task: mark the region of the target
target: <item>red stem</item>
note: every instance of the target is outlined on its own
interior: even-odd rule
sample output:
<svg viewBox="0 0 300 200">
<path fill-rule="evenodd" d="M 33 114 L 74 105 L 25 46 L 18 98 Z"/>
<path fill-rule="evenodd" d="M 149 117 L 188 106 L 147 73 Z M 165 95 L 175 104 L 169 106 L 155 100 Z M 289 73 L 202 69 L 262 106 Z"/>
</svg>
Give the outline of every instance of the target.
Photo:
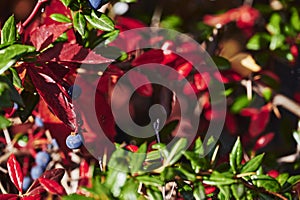
<svg viewBox="0 0 300 200">
<path fill-rule="evenodd" d="M 32 20 L 38 12 L 40 7 L 41 7 L 42 4 L 49 1 L 50 0 L 39 0 L 35 6 L 33 10 L 29 16 L 25 21 L 26 22 L 23 22 L 22 26 L 23 28 L 27 26 Z"/>
</svg>

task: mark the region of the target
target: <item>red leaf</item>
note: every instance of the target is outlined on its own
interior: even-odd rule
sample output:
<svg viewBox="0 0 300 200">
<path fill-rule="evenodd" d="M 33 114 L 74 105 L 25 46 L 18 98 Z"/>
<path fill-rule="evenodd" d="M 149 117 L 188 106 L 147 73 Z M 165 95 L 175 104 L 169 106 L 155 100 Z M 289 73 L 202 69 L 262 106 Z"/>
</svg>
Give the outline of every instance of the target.
<svg viewBox="0 0 300 200">
<path fill-rule="evenodd" d="M 82 177 L 88 177 L 89 175 L 89 165 L 86 160 L 82 160 L 84 161 L 81 161 L 80 166 L 79 170 L 80 168 L 80 177 L 84 178 Z"/>
<path fill-rule="evenodd" d="M 164 55 L 162 50 L 153 49 L 144 53 L 132 61 L 132 66 L 136 67 L 144 64 L 155 63 L 161 63 L 164 59 Z"/>
<path fill-rule="evenodd" d="M 70 28 L 71 24 L 69 23 L 61 23 L 63 24 L 58 24 L 44 25 L 40 27 L 38 27 L 31 32 L 31 41 L 38 51 L 43 49 L 47 47 L 52 43 L 60 36 Z"/>
<path fill-rule="evenodd" d="M 50 170 L 44 172 L 40 177 L 41 178 L 52 180 L 57 182 L 61 181 L 62 177 L 64 176 L 65 170 L 61 168 L 58 168 Z M 28 195 L 35 195 L 40 194 L 46 192 L 46 191 L 43 186 L 42 186 L 38 180 L 37 178 L 33 183 L 32 185 L 27 192 Z"/>
<path fill-rule="evenodd" d="M 191 71 L 193 67 L 191 63 L 190 62 L 186 62 L 176 67 L 177 72 L 181 75 L 184 76 L 178 79 L 180 80 L 184 78 L 183 77 L 185 77 L 189 76 L 188 75 Z"/>
<path fill-rule="evenodd" d="M 135 19 L 126 17 L 118 16 L 116 19 L 116 27 L 122 31 L 124 31 L 132 29 L 140 28 L 145 27 L 145 26 L 146 25 L 141 22 Z"/>
<path fill-rule="evenodd" d="M 54 46 L 54 47 L 47 50 L 45 52 L 40 55 L 39 60 L 42 61 L 46 62 L 50 61 L 59 62 L 69 62 L 78 63 L 95 64 L 99 64 L 112 62 L 112 60 L 107 58 L 102 57 L 102 56 L 97 54 L 91 50 L 83 47 L 77 44 L 65 43 L 59 43 Z"/>
<path fill-rule="evenodd" d="M 18 195 L 16 194 L 0 194 L 0 200 L 17 200 L 18 199 Z"/>
<path fill-rule="evenodd" d="M 52 110 L 55 115 L 63 122 L 67 125 L 73 130 L 75 130 L 75 113 L 73 109 L 73 103 L 69 102 L 67 97 L 65 96 L 66 92 L 62 86 L 57 82 L 55 77 L 52 73 L 47 67 L 44 66 L 40 68 L 36 67 L 28 67 L 27 69 L 32 81 L 36 88 L 38 92 L 47 104 Z"/>
<path fill-rule="evenodd" d="M 208 72 L 204 72 L 200 74 L 198 74 L 198 73 L 194 75 L 194 82 L 197 89 L 197 90 L 202 91 L 206 89 L 207 89 L 208 85 L 210 81 L 210 76 Z"/>
<path fill-rule="evenodd" d="M 89 182 L 89 165 L 86 160 L 82 160 L 80 164 L 79 170 L 80 172 L 80 179 L 78 184 L 80 185 L 78 186 L 87 186 Z"/>
<path fill-rule="evenodd" d="M 8 171 L 10 178 L 19 191 L 22 192 L 22 187 L 23 177 L 22 170 L 20 166 L 20 165 L 16 159 L 15 155 L 13 154 L 12 153 L 8 159 L 7 164 Z"/>
<path fill-rule="evenodd" d="M 255 108 L 245 108 L 241 110 L 240 114 L 241 116 L 250 117 L 254 115 L 257 115 L 259 111 Z"/>
<path fill-rule="evenodd" d="M 21 197 L 21 200 L 40 200 L 42 198 L 41 195 L 37 194 L 38 195 L 33 195 Z"/>
<path fill-rule="evenodd" d="M 131 71 L 128 76 L 129 78 L 129 80 L 132 85 L 140 95 L 148 97 L 152 95 L 153 91 L 153 90 L 152 86 L 150 82 L 146 76 L 135 71 Z M 139 87 L 138 88 L 139 83 L 142 83 L 145 84 Z"/>
<path fill-rule="evenodd" d="M 227 113 L 225 121 L 225 125 L 228 130 L 231 134 L 236 134 L 238 131 L 238 126 L 236 118 L 233 114 Z"/>
<path fill-rule="evenodd" d="M 252 137 L 256 137 L 259 134 L 264 130 L 266 126 L 269 121 L 270 113 L 270 109 L 268 104 L 267 104 L 260 110 L 258 114 L 252 116 L 249 128 L 249 132 Z"/>
<path fill-rule="evenodd" d="M 260 137 L 256 142 L 254 147 L 253 150 L 255 151 L 264 147 L 269 144 L 270 140 L 271 142 L 274 137 L 274 133 L 272 132 L 270 133 L 269 133 Z"/>
<path fill-rule="evenodd" d="M 127 145 L 125 148 L 130 151 L 133 152 L 137 152 L 138 150 L 138 146 L 134 145 Z"/>
<path fill-rule="evenodd" d="M 245 28 L 252 27 L 254 24 L 259 15 L 259 12 L 255 9 L 247 5 L 245 5 L 238 8 L 231 9 L 226 12 L 222 14 L 214 15 L 208 15 L 204 16 L 203 22 L 208 25 L 213 26 L 219 25 L 222 26 L 229 23 L 229 22 L 236 21 L 239 28 Z"/>
<path fill-rule="evenodd" d="M 38 179 L 41 185 L 49 192 L 53 194 L 63 195 L 66 194 L 65 189 L 58 183 L 56 181 L 43 178 L 40 178 Z"/>
</svg>

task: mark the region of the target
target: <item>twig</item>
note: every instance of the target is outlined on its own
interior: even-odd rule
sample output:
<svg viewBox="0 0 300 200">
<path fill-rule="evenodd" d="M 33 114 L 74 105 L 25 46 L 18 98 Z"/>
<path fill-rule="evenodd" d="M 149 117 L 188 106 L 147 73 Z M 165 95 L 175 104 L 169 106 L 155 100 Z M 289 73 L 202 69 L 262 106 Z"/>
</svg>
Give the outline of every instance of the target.
<svg viewBox="0 0 300 200">
<path fill-rule="evenodd" d="M 7 194 L 7 192 L 4 188 L 0 180 L 0 189 L 2 193 L 3 194 Z"/>
<path fill-rule="evenodd" d="M 8 151 L 11 151 L 13 147 L 12 142 L 8 131 L 5 127 L 5 129 L 3 129 L 3 133 L 6 141 L 7 147 L 6 147 Z"/>
<path fill-rule="evenodd" d="M 166 198 L 168 200 L 170 200 L 174 191 L 176 184 L 176 182 L 173 182 L 173 184 L 171 190 Z"/>
<path fill-rule="evenodd" d="M 272 195 L 279 198 L 283 200 L 288 200 L 288 199 L 280 194 L 276 193 L 277 192 L 273 192 L 263 189 L 265 188 L 258 188 L 253 185 L 248 183 L 246 180 L 242 179 L 241 179 L 244 186 L 245 186 L 250 189 L 257 191 L 261 193 L 265 193 L 271 195 Z"/>
<path fill-rule="evenodd" d="M 27 19 L 23 22 L 22 26 L 23 28 L 27 26 L 33 19 L 39 10 L 43 3 L 45 3 L 49 1 L 50 0 L 38 0 L 38 1 L 33 10 Z"/>
<path fill-rule="evenodd" d="M 244 4 L 243 2 L 244 5 L 252 6 L 253 2 L 253 0 L 244 0 Z"/>
<path fill-rule="evenodd" d="M 162 14 L 162 9 L 163 11 L 162 6 L 163 8 L 162 4 L 160 4 L 155 8 L 151 21 L 151 26 L 154 27 L 158 27 L 160 26 L 160 22 Z"/>
<path fill-rule="evenodd" d="M 296 102 L 281 94 L 274 94 L 272 102 L 273 105 L 277 106 L 281 106 L 283 107 L 300 118 L 300 105 L 296 103 Z M 259 83 L 254 83 L 256 84 L 252 86 L 252 90 L 258 94 L 258 95 L 262 96 L 264 90 L 269 89 L 271 90 L 272 89 Z M 241 84 L 246 87 L 247 85 L 247 81 L 242 79 Z"/>
<path fill-rule="evenodd" d="M 156 120 L 153 124 L 153 128 L 157 139 L 157 143 L 160 144 L 161 143 L 160 138 L 159 131 L 160 121 L 161 120 L 157 119 Z M 160 151 L 160 157 L 162 163 L 163 161 L 163 157 L 161 152 Z"/>
</svg>

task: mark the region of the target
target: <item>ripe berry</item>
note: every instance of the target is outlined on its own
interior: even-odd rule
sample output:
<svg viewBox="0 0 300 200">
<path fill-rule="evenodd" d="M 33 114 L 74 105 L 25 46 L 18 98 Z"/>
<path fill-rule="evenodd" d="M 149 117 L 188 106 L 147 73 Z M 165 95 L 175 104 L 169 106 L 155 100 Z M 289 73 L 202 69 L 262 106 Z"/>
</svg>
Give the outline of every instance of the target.
<svg viewBox="0 0 300 200">
<path fill-rule="evenodd" d="M 30 187 L 28 186 L 30 186 L 32 181 L 30 177 L 29 176 L 25 176 L 23 180 L 22 188 L 24 192 L 25 191 Z"/>
<path fill-rule="evenodd" d="M 67 147 L 71 149 L 75 149 L 79 148 L 82 144 L 83 143 L 83 139 L 81 135 L 79 134 L 75 134 L 77 135 L 69 135 L 66 139 L 66 143 Z"/>
<path fill-rule="evenodd" d="M 68 94 L 71 98 L 75 100 L 79 98 L 82 92 L 81 88 L 77 85 L 72 85 L 68 90 Z"/>
<path fill-rule="evenodd" d="M 38 165 L 37 165 L 33 167 L 32 167 L 30 172 L 32 179 L 36 179 L 40 177 L 43 173 L 43 171 L 44 171 L 42 167 Z"/>
<path fill-rule="evenodd" d="M 45 151 L 42 151 L 38 152 L 35 158 L 35 160 L 36 164 L 43 168 L 44 170 L 48 164 L 49 163 L 51 159 L 50 155 L 46 152 Z"/>
<path fill-rule="evenodd" d="M 90 5 L 94 10 L 98 10 L 101 6 L 103 4 L 103 0 L 89 0 Z"/>
</svg>

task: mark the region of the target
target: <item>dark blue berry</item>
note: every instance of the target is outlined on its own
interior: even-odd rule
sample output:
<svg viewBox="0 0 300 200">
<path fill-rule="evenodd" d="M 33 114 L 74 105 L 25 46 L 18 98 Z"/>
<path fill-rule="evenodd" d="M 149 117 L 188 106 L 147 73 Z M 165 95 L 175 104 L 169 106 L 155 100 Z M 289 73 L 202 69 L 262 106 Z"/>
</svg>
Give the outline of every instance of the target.
<svg viewBox="0 0 300 200">
<path fill-rule="evenodd" d="M 79 134 L 75 134 L 77 135 L 69 135 L 66 139 L 66 144 L 68 148 L 73 149 L 77 149 L 82 145 L 83 141 L 83 139 L 81 135 Z"/>
<path fill-rule="evenodd" d="M 23 180 L 22 188 L 24 192 L 27 191 L 27 190 L 31 184 L 32 180 L 29 176 L 25 176 Z"/>
<path fill-rule="evenodd" d="M 33 167 L 32 167 L 30 172 L 32 179 L 37 179 L 38 178 L 43 174 L 44 170 L 41 166 L 37 165 Z"/>
<path fill-rule="evenodd" d="M 46 152 L 45 151 L 42 151 L 38 152 L 35 158 L 35 160 L 36 164 L 43 168 L 44 170 L 48 164 L 49 163 L 51 159 L 50 155 Z"/>
<path fill-rule="evenodd" d="M 79 98 L 82 92 L 81 88 L 77 85 L 72 85 L 68 90 L 68 94 L 70 97 L 71 98 L 75 100 Z"/>
<path fill-rule="evenodd" d="M 95 10 L 97 10 L 102 6 L 103 0 L 89 0 L 90 6 Z"/>
</svg>

